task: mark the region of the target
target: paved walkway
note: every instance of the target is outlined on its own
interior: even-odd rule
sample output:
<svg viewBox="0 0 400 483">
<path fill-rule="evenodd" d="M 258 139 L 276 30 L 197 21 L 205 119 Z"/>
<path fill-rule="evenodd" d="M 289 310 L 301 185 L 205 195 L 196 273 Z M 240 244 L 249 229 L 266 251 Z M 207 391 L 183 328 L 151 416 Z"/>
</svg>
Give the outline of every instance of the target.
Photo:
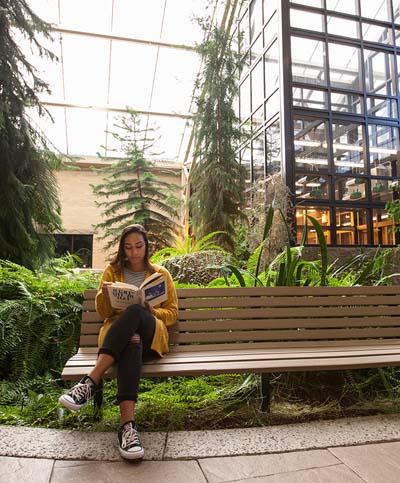
<svg viewBox="0 0 400 483">
<path fill-rule="evenodd" d="M 236 430 L 202 431 L 161 433 L 143 433 L 143 441 L 146 452 L 146 461 L 133 463 L 123 461 L 119 458 L 114 433 L 87 433 L 83 432 L 0 426 L 0 483 L 99 482 L 176 483 L 260 482 L 273 483 L 331 483 L 390 483 L 400 482 L 400 415 L 379 416 Z"/>
</svg>

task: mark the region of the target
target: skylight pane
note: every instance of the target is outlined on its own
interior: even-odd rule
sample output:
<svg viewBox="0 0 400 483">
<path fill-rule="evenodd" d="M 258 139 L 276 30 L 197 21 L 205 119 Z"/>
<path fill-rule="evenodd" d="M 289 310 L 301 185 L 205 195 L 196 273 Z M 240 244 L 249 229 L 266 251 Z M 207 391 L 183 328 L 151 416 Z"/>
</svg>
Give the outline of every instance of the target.
<svg viewBox="0 0 400 483">
<path fill-rule="evenodd" d="M 31 120 L 33 124 L 47 139 L 50 148 L 65 154 L 67 153 L 65 122 L 65 109 L 62 107 L 55 107 L 49 106 L 47 109 L 52 117 L 53 122 L 49 116 L 45 116 L 39 117 L 37 110 L 31 109 L 27 110 L 27 115 Z"/>
<path fill-rule="evenodd" d="M 188 113 L 194 86 L 194 82 L 199 68 L 199 58 L 196 53 L 189 51 L 164 48 L 160 48 L 157 67 L 157 73 L 151 107 L 151 110 L 161 112 Z"/>
<path fill-rule="evenodd" d="M 111 26 L 112 0 L 60 0 L 60 16 L 62 25 L 79 30 L 87 31 L 110 32 Z"/>
<path fill-rule="evenodd" d="M 139 44 L 133 44 L 126 42 L 112 41 L 112 51 L 109 104 L 115 107 L 125 108 L 128 106 L 140 110 L 148 110 L 150 101 L 150 95 L 154 72 L 157 51 L 157 47 L 148 46 Z"/>
<path fill-rule="evenodd" d="M 184 131 L 186 120 L 182 119 L 156 116 L 149 116 L 149 127 L 158 127 L 158 134 L 159 140 L 156 141 L 152 149 L 153 154 L 152 157 L 158 159 L 177 161 L 179 147 Z"/>
<path fill-rule="evenodd" d="M 75 35 L 64 34 L 62 43 L 63 47 L 64 76 L 65 82 L 65 93 L 66 101 L 72 103 L 78 103 L 86 105 L 105 105 L 107 101 L 107 93 L 109 62 L 109 40 Z"/>
<path fill-rule="evenodd" d="M 203 31 L 199 25 L 194 19 L 195 16 L 203 16 L 206 14 L 212 14 L 212 7 L 205 2 L 200 2 L 196 0 L 167 0 L 162 36 L 162 41 L 180 44 L 192 45 L 196 42 L 200 43 L 203 38 Z"/>
<path fill-rule="evenodd" d="M 68 150 L 68 154 L 73 155 L 78 155 L 95 156 L 97 152 L 105 153 L 101 146 L 105 144 L 106 118 L 107 115 L 105 111 L 71 108 L 67 108 L 66 114 L 67 120 Z"/>
<path fill-rule="evenodd" d="M 58 24 L 59 20 L 58 0 L 28 0 L 28 4 L 32 9 L 36 15 L 46 22 Z"/>
<path fill-rule="evenodd" d="M 148 0 L 139 2 L 130 0 L 114 0 L 114 4 L 113 23 L 112 30 L 114 34 L 140 39 L 153 40 L 159 40 L 161 27 L 161 23 L 164 6 L 164 0 Z"/>
</svg>

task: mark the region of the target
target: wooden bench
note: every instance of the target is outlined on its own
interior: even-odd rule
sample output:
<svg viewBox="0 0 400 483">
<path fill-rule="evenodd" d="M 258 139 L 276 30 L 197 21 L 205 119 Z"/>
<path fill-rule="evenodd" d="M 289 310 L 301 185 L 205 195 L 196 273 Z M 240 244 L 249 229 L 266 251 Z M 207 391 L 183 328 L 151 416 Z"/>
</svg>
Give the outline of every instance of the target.
<svg viewBox="0 0 400 483">
<path fill-rule="evenodd" d="M 170 352 L 163 358 L 144 363 L 143 376 L 148 377 L 208 375 L 226 373 L 258 373 L 265 374 L 273 372 L 336 370 L 400 365 L 400 286 L 362 287 L 280 287 L 193 289 L 178 289 L 179 315 L 177 324 L 170 331 Z M 84 296 L 79 352 L 68 360 L 62 374 L 63 380 L 76 380 L 88 373 L 95 363 L 97 348 L 97 337 L 102 322 L 95 310 L 94 297 L 96 292 L 88 289 Z M 262 386 L 262 409 L 268 409 L 270 397 L 268 376 L 264 376 Z M 115 367 L 105 373 L 108 378 L 115 377 Z M 95 404 L 101 405 L 101 394 Z"/>
</svg>

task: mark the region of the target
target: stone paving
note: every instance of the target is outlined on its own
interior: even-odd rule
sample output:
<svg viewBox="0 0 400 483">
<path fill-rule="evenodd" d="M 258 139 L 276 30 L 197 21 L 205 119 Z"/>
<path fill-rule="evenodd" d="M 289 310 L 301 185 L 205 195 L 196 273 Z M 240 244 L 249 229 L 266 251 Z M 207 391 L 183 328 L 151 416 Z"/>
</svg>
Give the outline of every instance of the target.
<svg viewBox="0 0 400 483">
<path fill-rule="evenodd" d="M 377 483 L 400 483 L 400 415 L 388 415 L 299 424 L 235 430 L 203 431 L 160 433 L 142 433 L 147 458 L 141 462 L 124 462 L 118 456 L 114 433 L 87 433 L 83 432 L 0 426 L 0 483 L 108 482 L 185 483 L 261 482 L 272 483 L 354 483 L 358 482 Z"/>
</svg>

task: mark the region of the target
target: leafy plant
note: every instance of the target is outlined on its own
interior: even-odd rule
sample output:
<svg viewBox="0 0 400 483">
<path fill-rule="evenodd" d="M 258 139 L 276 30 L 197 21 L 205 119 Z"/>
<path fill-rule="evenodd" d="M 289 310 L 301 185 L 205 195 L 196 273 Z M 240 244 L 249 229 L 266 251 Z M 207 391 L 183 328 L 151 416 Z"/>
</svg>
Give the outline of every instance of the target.
<svg viewBox="0 0 400 483">
<path fill-rule="evenodd" d="M 395 195 L 393 200 L 386 203 L 386 208 L 391 219 L 393 220 L 394 224 L 393 230 L 396 232 L 400 232 L 400 182 L 392 184 L 392 189 L 394 195 Z"/>
<path fill-rule="evenodd" d="M 209 31 L 207 38 L 197 49 L 202 58 L 202 67 L 197 84 L 200 89 L 200 93 L 196 100 L 197 112 L 194 121 L 195 140 L 194 145 L 194 158 L 190 175 L 190 183 L 191 191 L 189 203 L 195 236 L 199 238 L 218 229 L 224 232 L 218 236 L 218 243 L 232 250 L 234 244 L 235 224 L 239 218 L 245 219 L 244 207 L 245 179 L 245 170 L 239 161 L 237 152 L 242 136 L 239 126 L 239 121 L 232 106 L 238 93 L 238 74 L 240 62 L 238 55 L 230 46 L 230 28 L 203 26 Z"/>
<path fill-rule="evenodd" d="M 319 242 L 321 253 L 321 261 L 307 261 L 302 259 L 302 255 L 307 233 L 307 224 L 304 228 L 301 243 L 299 247 L 293 247 L 288 244 L 286 247 L 268 266 L 261 269 L 262 254 L 273 224 L 275 210 L 272 206 L 268 209 L 267 213 L 262 242 L 260 244 L 249 258 L 244 270 L 234 265 L 227 265 L 223 271 L 223 276 L 227 285 L 231 285 L 231 281 L 228 277 L 229 273 L 233 274 L 240 286 L 281 286 L 304 285 L 326 285 L 326 281 L 328 265 L 327 247 L 324 235 L 321 227 L 317 220 L 311 216 L 307 216 L 316 231 Z M 285 224 L 287 231 L 288 240 L 291 240 L 290 228 L 282 211 L 278 210 Z"/>
<path fill-rule="evenodd" d="M 75 352 L 79 338 L 83 291 L 87 288 L 95 288 L 98 283 L 98 277 L 86 272 L 85 274 L 76 273 L 71 269 L 57 267 L 53 272 L 50 266 L 45 267 L 43 271 L 35 272 L 9 261 L 0 261 L 0 376 L 13 379 L 26 378 L 52 371 L 59 374 L 66 360 Z"/>
<path fill-rule="evenodd" d="M 60 160 L 49 148 L 45 137 L 37 130 L 26 112 L 28 108 L 34 109 L 41 116 L 48 115 L 39 100 L 39 93 L 50 91 L 48 85 L 37 76 L 37 70 L 25 57 L 15 40 L 14 30 L 22 35 L 30 44 L 31 49 L 40 55 L 54 60 L 55 56 L 38 41 L 38 34 L 50 40 L 49 25 L 36 16 L 25 0 L 9 0 L 0 4 L 0 197 L 0 258 L 8 259 L 29 267 L 35 266 L 51 255 L 53 251 L 53 236 L 43 236 L 61 230 L 60 206 L 58 196 L 57 185 L 54 172 L 60 164 Z"/>
<path fill-rule="evenodd" d="M 161 180 L 153 174 L 154 163 L 149 160 L 150 151 L 156 140 L 153 128 L 142 128 L 139 116 L 135 111 L 129 110 L 127 116 L 120 118 L 119 124 L 114 125 L 116 131 L 111 133 L 120 146 L 120 150 L 124 152 L 124 158 L 100 170 L 104 174 L 103 183 L 92 187 L 95 195 L 105 200 L 95 204 L 103 210 L 104 221 L 95 226 L 102 232 L 101 239 L 107 239 L 106 250 L 114 247 L 123 229 L 133 223 L 141 223 L 149 233 L 149 240 L 153 248 L 159 248 L 168 244 L 172 241 L 177 225 L 176 219 L 178 215 L 179 200 L 173 193 L 174 184 Z M 169 169 L 163 169 L 158 174 L 174 175 L 173 171 Z"/>
<path fill-rule="evenodd" d="M 225 252 L 224 248 L 214 242 L 213 238 L 223 233 L 222 231 L 215 231 L 204 236 L 197 240 L 193 237 L 189 235 L 183 238 L 183 237 L 176 236 L 174 246 L 162 248 L 154 253 L 150 259 L 155 263 L 160 263 L 165 260 L 173 257 L 196 253 L 207 250 L 211 250 Z"/>
</svg>

